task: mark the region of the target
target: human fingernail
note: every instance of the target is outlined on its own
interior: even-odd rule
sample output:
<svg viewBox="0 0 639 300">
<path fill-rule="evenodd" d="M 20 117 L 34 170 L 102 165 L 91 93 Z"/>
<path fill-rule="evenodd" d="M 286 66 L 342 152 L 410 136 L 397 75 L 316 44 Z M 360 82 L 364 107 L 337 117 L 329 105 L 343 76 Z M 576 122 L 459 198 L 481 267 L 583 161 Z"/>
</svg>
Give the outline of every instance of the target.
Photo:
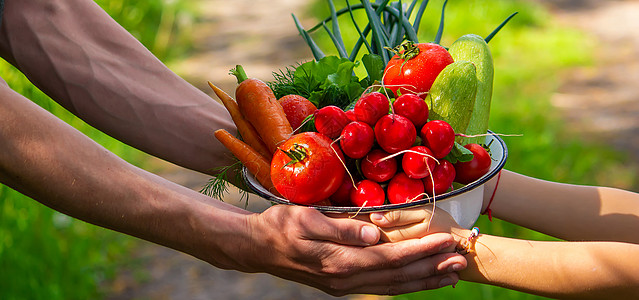
<svg viewBox="0 0 639 300">
<path fill-rule="evenodd" d="M 442 251 L 448 248 L 452 245 L 452 242 L 450 241 L 449 241 L 442 243 L 442 245 L 440 247 L 439 251 Z"/>
<path fill-rule="evenodd" d="M 361 230 L 361 237 L 363 241 L 364 242 L 370 245 L 376 243 L 378 239 L 378 229 L 374 227 L 370 226 L 363 226 Z"/>
<path fill-rule="evenodd" d="M 449 277 L 446 277 L 439 282 L 439 287 L 444 287 L 450 285 L 454 285 L 456 283 L 453 279 Z"/>
<path fill-rule="evenodd" d="M 448 269 L 448 272 L 456 272 L 460 271 L 464 269 L 464 266 L 460 264 L 455 264 L 451 265 Z"/>
<path fill-rule="evenodd" d="M 372 221 L 379 221 L 383 220 L 383 214 L 379 213 L 371 213 L 370 217 Z"/>
</svg>

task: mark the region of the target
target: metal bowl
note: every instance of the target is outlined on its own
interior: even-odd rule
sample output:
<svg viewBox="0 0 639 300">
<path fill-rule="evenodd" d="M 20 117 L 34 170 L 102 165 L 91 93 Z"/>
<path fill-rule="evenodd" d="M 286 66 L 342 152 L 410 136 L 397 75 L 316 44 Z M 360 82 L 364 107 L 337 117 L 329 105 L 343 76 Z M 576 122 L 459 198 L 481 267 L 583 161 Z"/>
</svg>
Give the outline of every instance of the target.
<svg viewBox="0 0 639 300">
<path fill-rule="evenodd" d="M 362 207 L 327 206 L 313 205 L 306 205 L 326 213 L 338 213 L 361 214 L 373 212 L 410 208 L 422 206 L 435 202 L 438 208 L 443 209 L 449 213 L 459 225 L 465 228 L 471 228 L 476 221 L 480 214 L 483 201 L 484 184 L 493 177 L 504 167 L 508 154 L 507 148 L 505 142 L 497 135 L 489 130 L 486 139 L 486 144 L 490 144 L 490 150 L 492 161 L 489 172 L 478 179 L 462 187 L 437 196 L 433 198 L 428 198 L 400 204 L 387 204 L 378 206 Z M 245 167 L 243 173 L 244 180 L 250 189 L 260 196 L 274 203 L 280 204 L 299 205 L 281 197 L 276 196 L 263 187 Z"/>
</svg>

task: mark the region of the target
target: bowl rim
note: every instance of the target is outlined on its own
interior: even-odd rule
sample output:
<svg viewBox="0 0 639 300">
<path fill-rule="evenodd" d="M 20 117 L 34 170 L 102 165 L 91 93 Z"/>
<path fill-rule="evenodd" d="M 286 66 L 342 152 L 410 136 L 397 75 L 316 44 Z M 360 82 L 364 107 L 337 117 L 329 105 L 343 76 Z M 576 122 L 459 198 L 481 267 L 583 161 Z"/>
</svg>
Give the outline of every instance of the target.
<svg viewBox="0 0 639 300">
<path fill-rule="evenodd" d="M 499 173 L 503 168 L 506 162 L 508 155 L 508 150 L 505 143 L 501 137 L 488 129 L 488 134 L 501 145 L 503 151 L 503 155 L 497 163 L 496 167 L 478 179 L 461 188 L 453 190 L 444 194 L 412 202 L 396 204 L 386 204 L 378 206 L 362 207 L 329 206 L 319 205 L 306 205 L 293 203 L 284 198 L 273 195 L 273 194 L 263 190 L 256 186 L 257 182 L 249 179 L 254 177 L 248 171 L 246 167 L 242 167 L 242 176 L 245 183 L 253 192 L 269 201 L 280 204 L 304 206 L 316 209 L 323 212 L 334 213 L 367 213 L 371 212 L 395 210 L 427 205 L 434 202 L 444 201 L 458 195 L 466 193 L 482 185 Z"/>
</svg>

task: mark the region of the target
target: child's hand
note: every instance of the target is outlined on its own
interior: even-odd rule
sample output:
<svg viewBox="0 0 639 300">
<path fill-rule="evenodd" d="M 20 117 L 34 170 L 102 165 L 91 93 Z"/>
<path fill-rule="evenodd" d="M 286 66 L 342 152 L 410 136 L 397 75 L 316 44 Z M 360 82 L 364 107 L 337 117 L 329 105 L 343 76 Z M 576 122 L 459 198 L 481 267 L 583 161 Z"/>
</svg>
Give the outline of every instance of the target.
<svg viewBox="0 0 639 300">
<path fill-rule="evenodd" d="M 460 227 L 448 213 L 442 209 L 436 208 L 433 215 L 432 205 L 423 207 L 410 209 L 388 211 L 390 212 L 376 212 L 370 214 L 370 220 L 379 227 L 382 233 L 381 240 L 387 242 L 394 242 L 414 238 L 419 238 L 431 233 L 439 232 L 452 233 L 457 239 L 462 236 L 467 236 L 466 230 Z"/>
</svg>

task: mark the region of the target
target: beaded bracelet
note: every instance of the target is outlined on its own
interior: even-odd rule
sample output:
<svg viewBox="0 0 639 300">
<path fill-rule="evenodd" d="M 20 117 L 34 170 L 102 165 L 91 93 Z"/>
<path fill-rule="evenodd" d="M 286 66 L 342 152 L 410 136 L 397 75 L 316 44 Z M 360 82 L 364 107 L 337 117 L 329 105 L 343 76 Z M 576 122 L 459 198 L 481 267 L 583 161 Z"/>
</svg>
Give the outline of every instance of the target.
<svg viewBox="0 0 639 300">
<path fill-rule="evenodd" d="M 478 227 L 473 227 L 469 236 L 467 239 L 462 239 L 459 244 L 456 248 L 456 252 L 460 254 L 465 255 L 467 254 L 475 251 L 475 244 L 476 240 L 479 235 L 480 231 Z"/>
</svg>

